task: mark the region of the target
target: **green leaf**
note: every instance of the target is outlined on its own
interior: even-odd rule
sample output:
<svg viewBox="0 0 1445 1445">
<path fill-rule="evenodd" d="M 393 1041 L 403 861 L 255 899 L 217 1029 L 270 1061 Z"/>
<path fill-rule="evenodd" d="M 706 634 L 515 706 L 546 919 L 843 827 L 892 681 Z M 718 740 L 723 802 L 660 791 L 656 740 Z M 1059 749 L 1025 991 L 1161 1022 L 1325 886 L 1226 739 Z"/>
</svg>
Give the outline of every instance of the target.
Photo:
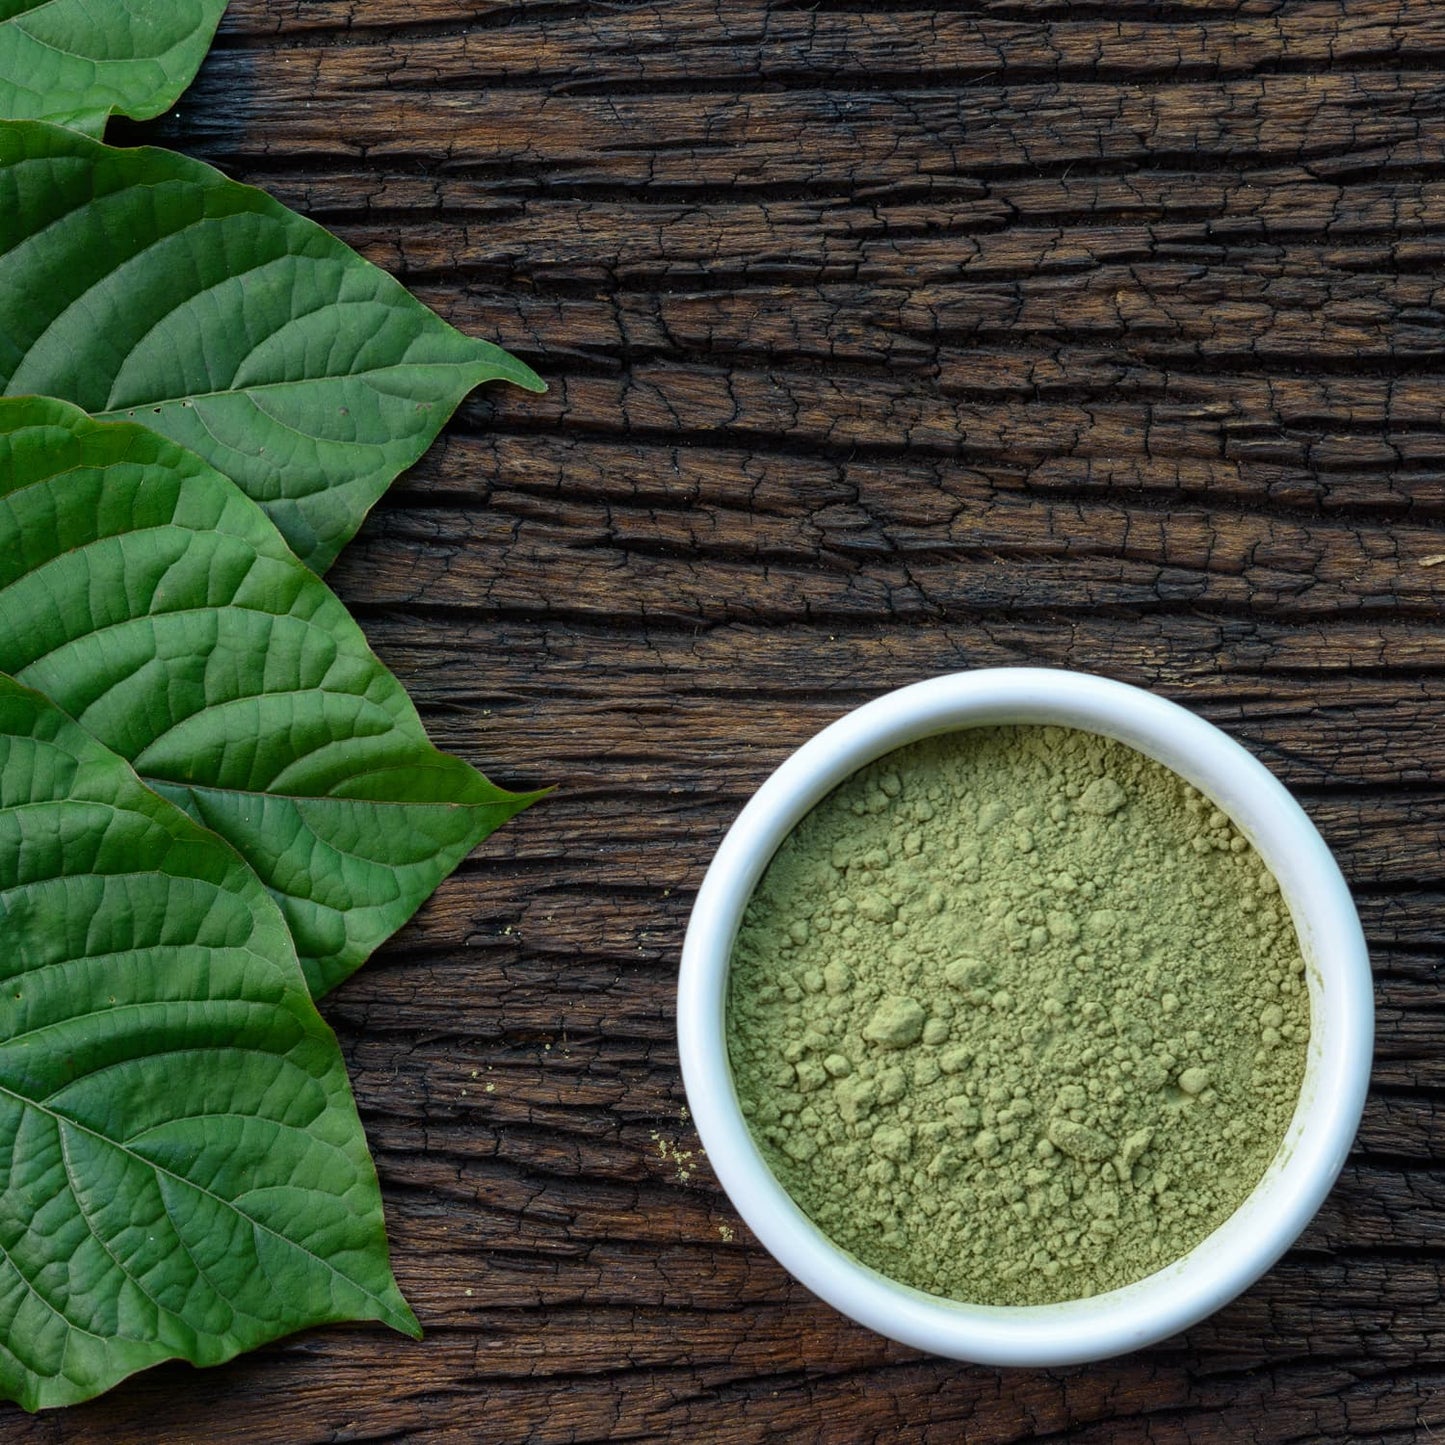
<svg viewBox="0 0 1445 1445">
<path fill-rule="evenodd" d="M 349 974 L 408 917 L 477 842 L 539 795 L 506 793 L 462 761 L 435 750 L 401 685 L 370 651 L 359 628 L 325 584 L 295 559 L 260 509 L 202 460 L 138 425 L 96 422 L 62 401 L 34 398 L 0 400 L 0 669 L 46 694 L 106 746 L 130 760 L 147 783 L 228 840 L 257 872 L 281 905 L 313 993 L 319 995 Z"/>
<path fill-rule="evenodd" d="M 111 149 L 65 128 L 0 122 L 0 395 L 57 395 L 99 416 L 140 421 L 203 456 L 264 507 L 303 561 L 323 572 L 394 477 L 426 449 L 464 394 L 481 382 L 503 378 L 534 390 L 544 389 L 530 369 L 497 347 L 459 334 L 335 238 L 259 191 L 233 183 L 203 164 L 164 151 Z"/>
<path fill-rule="evenodd" d="M 227 0 L 103 0 L 0 0 L 0 117 L 52 121 L 98 135 L 112 112 L 144 120 L 168 109 L 191 82 L 209 47 Z"/>
<path fill-rule="evenodd" d="M 310 1324 L 376 1318 L 414 1336 L 420 1332 L 390 1273 L 378 1185 L 335 1039 L 312 1005 L 279 913 L 250 871 L 224 843 L 143 786 L 131 769 L 40 696 L 0 675 L 0 1356 L 0 1392 L 31 1410 L 88 1399 L 137 1370 L 173 1357 L 208 1365 Z"/>
</svg>

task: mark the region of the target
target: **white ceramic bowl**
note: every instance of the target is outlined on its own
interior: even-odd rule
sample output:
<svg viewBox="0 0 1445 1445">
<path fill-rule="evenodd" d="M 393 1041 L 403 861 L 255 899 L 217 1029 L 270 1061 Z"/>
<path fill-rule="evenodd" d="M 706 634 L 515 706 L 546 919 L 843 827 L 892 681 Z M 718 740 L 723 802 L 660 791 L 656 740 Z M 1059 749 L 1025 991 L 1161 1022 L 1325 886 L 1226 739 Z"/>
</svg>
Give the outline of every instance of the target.
<svg viewBox="0 0 1445 1445">
<path fill-rule="evenodd" d="M 678 998 L 679 1055 L 689 1104 L 711 1165 L 739 1213 L 767 1249 L 803 1284 L 843 1313 L 888 1337 L 940 1355 L 995 1365 L 1050 1366 L 1103 1358 L 1145 1346 L 1194 1324 L 1249 1286 L 1279 1258 L 1312 1218 L 1338 1175 L 1359 1124 L 1373 1052 L 1373 997 L 1366 945 L 1346 884 L 1321 837 L 1297 803 L 1265 767 L 1217 728 L 1171 702 L 1125 684 L 1075 672 L 1023 668 L 982 670 L 939 677 L 886 694 L 828 726 L 783 763 L 745 807 L 723 841 L 697 895 L 684 944 Z M 1172 768 L 1216 803 L 1249 838 L 1279 882 L 1303 947 L 1310 996 L 1311 1036 L 1301 1097 L 1283 1144 L 1258 1186 L 1231 1217 L 1182 1259 L 1134 1284 L 1086 1299 L 1042 1306 L 982 1306 L 944 1300 L 887 1278 L 836 1246 L 802 1213 L 771 1173 L 750 1135 L 737 1101 L 725 1041 L 724 1014 L 730 956 L 746 903 L 777 847 L 801 818 L 840 782 L 882 754 L 943 731 L 999 724 L 1057 724 L 1107 735 Z"/>
</svg>

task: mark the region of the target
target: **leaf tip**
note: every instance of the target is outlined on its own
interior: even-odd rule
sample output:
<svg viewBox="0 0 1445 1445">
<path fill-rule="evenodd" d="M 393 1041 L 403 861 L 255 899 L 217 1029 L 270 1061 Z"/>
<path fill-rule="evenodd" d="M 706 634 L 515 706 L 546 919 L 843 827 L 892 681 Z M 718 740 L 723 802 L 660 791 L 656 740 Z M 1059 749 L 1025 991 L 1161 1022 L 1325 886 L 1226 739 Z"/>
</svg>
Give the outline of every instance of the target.
<svg viewBox="0 0 1445 1445">
<path fill-rule="evenodd" d="M 537 394 L 544 394 L 548 392 L 549 388 L 546 382 L 534 371 L 524 363 L 517 362 L 518 372 L 513 379 L 517 385 L 530 392 Z"/>
<path fill-rule="evenodd" d="M 400 1333 L 413 1340 L 419 1341 L 424 1338 L 424 1331 L 415 1314 L 398 1291 L 396 1297 L 396 1303 L 389 1309 L 385 1322 Z"/>
</svg>

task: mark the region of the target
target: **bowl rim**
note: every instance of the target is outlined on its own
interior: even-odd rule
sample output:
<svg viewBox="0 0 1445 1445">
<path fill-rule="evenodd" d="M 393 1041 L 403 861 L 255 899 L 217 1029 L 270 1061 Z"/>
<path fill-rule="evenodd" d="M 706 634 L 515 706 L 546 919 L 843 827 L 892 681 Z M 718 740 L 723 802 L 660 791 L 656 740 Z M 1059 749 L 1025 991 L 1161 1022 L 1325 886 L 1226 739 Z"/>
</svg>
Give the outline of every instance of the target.
<svg viewBox="0 0 1445 1445">
<path fill-rule="evenodd" d="M 1217 1310 L 1267 1271 L 1309 1223 L 1338 1176 L 1359 1125 L 1370 1074 L 1374 1026 L 1373 988 L 1366 943 L 1348 887 L 1327 845 L 1295 799 L 1260 761 L 1212 723 L 1157 694 L 1095 674 L 1051 668 L 987 668 L 933 677 L 884 694 L 845 714 L 802 745 L 773 772 L 742 809 L 712 859 L 693 906 L 683 946 L 677 998 L 678 1053 L 690 1111 L 714 1173 L 744 1221 L 779 1263 L 818 1297 L 877 1332 L 923 1351 L 982 1364 L 1054 1366 L 1107 1358 L 1165 1339 Z M 727 1054 L 724 1015 L 729 960 L 743 908 L 777 847 L 806 812 L 849 775 L 888 752 L 943 731 L 1012 723 L 1069 726 L 1115 738 L 1173 769 L 1215 802 L 1252 842 L 1279 882 L 1306 957 L 1312 1034 L 1300 1098 L 1282 1146 L 1260 1182 L 1235 1213 L 1185 1256 L 1138 1282 L 1089 1298 L 1048 1305 L 990 1306 L 949 1301 L 889 1279 L 834 1244 L 801 1211 L 768 1168 L 741 1116 Z"/>
</svg>

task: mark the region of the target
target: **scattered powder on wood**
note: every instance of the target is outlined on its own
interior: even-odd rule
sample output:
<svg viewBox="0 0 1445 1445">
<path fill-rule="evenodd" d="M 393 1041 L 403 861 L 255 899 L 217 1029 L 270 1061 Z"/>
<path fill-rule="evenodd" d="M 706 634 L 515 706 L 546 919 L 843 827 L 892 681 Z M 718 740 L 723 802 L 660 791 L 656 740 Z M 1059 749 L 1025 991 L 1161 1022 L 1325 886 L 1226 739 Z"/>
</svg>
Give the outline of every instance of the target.
<svg viewBox="0 0 1445 1445">
<path fill-rule="evenodd" d="M 1274 879 L 1230 820 L 1174 773 L 1122 744 L 1080 731 L 1032 726 L 961 730 L 896 751 L 853 776 L 802 820 L 772 861 L 750 904 L 733 953 L 727 1021 L 731 1061 L 743 1111 L 770 1166 L 798 1205 L 836 1242 L 881 1273 L 941 1296 L 988 1304 L 1032 1304 L 1084 1297 L 1140 1279 L 1187 1252 L 1240 1205 L 1277 1153 L 1299 1096 L 1309 1032 L 1308 996 L 1299 944 Z"/>
</svg>

